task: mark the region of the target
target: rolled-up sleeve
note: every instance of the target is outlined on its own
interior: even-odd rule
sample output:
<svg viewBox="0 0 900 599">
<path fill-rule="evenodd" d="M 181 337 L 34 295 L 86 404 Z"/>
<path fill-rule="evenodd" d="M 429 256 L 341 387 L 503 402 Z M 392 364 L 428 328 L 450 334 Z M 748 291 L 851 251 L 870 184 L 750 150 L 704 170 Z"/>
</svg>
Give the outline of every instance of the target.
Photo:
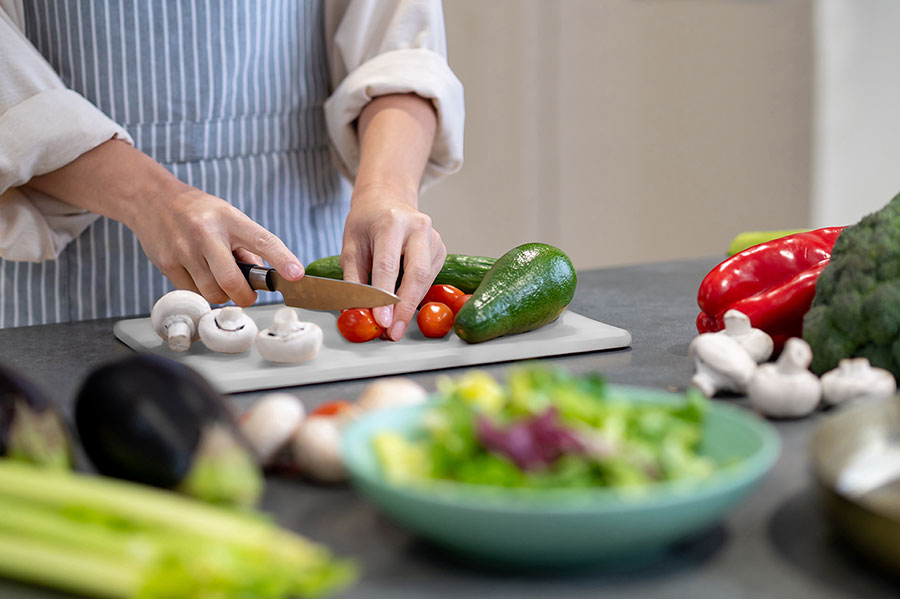
<svg viewBox="0 0 900 599">
<path fill-rule="evenodd" d="M 128 132 L 82 96 L 66 87 L 55 72 L 22 33 L 21 11 L 8 2 L 0 2 L 0 257 L 11 260 L 38 261 L 54 258 L 98 216 L 22 186 L 33 177 L 56 170 L 109 139 L 116 138 L 132 143 Z"/>
<path fill-rule="evenodd" d="M 422 182 L 423 187 L 460 168 L 463 160 L 463 135 L 465 115 L 463 86 L 448 65 L 444 21 L 441 2 L 436 0 L 334 0 L 326 4 L 326 33 L 329 37 L 329 68 L 334 90 L 325 104 L 325 116 L 330 137 L 342 171 L 352 179 L 357 171 L 360 153 L 356 122 L 364 107 L 376 96 L 398 93 L 414 93 L 431 101 L 437 114 L 437 130 Z"/>
</svg>

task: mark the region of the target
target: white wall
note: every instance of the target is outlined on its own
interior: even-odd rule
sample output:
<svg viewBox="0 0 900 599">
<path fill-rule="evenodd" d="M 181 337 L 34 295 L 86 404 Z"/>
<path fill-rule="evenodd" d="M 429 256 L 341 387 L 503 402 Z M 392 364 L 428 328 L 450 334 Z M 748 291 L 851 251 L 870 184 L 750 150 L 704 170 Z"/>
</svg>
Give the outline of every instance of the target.
<svg viewBox="0 0 900 599">
<path fill-rule="evenodd" d="M 900 2 L 892 0 L 817 0 L 815 13 L 816 35 L 816 92 L 815 143 L 813 153 L 812 220 L 815 226 L 851 224 L 864 215 L 884 205 L 900 191 L 900 34 Z"/>
<path fill-rule="evenodd" d="M 445 0 L 450 62 L 467 89 L 466 161 L 462 171 L 427 192 L 422 201 L 451 252 L 497 256 L 518 244 L 535 240 L 557 244 L 569 253 L 579 268 L 722 254 L 732 236 L 743 230 L 809 226 L 812 122 L 812 0 Z"/>
</svg>

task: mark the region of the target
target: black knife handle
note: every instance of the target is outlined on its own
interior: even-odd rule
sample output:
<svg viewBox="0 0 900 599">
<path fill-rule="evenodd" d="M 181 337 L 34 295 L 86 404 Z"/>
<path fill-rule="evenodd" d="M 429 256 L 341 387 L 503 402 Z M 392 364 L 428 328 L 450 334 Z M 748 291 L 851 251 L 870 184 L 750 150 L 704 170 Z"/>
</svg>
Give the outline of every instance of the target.
<svg viewBox="0 0 900 599">
<path fill-rule="evenodd" d="M 272 273 L 274 269 L 247 263 L 237 262 L 237 264 L 245 278 L 253 289 L 260 290 L 274 291 L 274 287 L 272 279 Z"/>
</svg>

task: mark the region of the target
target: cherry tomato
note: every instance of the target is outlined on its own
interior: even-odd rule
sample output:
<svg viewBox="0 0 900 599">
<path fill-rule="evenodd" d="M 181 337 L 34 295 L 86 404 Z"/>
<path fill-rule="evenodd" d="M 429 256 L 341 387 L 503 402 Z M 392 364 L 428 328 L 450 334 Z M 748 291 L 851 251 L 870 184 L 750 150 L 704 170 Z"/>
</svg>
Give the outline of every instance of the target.
<svg viewBox="0 0 900 599">
<path fill-rule="evenodd" d="M 449 307 L 456 299 L 465 293 L 452 285 L 441 284 L 431 286 L 418 307 L 421 307 L 430 302 L 436 302 L 441 303 Z"/>
<path fill-rule="evenodd" d="M 466 302 L 470 298 L 472 294 L 466 294 L 457 298 L 449 306 L 455 317 L 455 316 Z"/>
<path fill-rule="evenodd" d="M 338 329 L 342 336 L 349 341 L 357 343 L 366 342 L 378 337 L 382 332 L 383 328 L 376 323 L 370 308 L 356 308 L 343 311 L 337 319 Z"/>
<path fill-rule="evenodd" d="M 345 400 L 335 400 L 331 401 L 328 401 L 320 405 L 312 411 L 310 412 L 310 416 L 327 416 L 329 417 L 338 415 L 349 409 L 352 409 L 354 405 L 352 402 Z"/>
<path fill-rule="evenodd" d="M 435 338 L 439 338 L 444 336 L 449 332 L 453 325 L 454 318 L 453 313 L 449 307 L 442 303 L 436 302 L 427 302 L 419 311 L 417 317 L 417 323 L 420 330 L 426 337 Z"/>
</svg>

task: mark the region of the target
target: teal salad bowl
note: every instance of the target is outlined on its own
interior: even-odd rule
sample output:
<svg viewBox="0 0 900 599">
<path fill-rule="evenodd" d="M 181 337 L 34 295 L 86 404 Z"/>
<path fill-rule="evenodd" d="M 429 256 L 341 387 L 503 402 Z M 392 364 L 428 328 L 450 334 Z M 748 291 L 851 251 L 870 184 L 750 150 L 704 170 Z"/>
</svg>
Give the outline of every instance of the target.
<svg viewBox="0 0 900 599">
<path fill-rule="evenodd" d="M 653 482 L 635 491 L 607 487 L 577 488 L 516 488 L 433 480 L 422 483 L 396 483 L 387 479 L 372 447 L 375 435 L 391 431 L 413 440 L 423 432 L 423 420 L 431 404 L 371 412 L 349 426 L 342 437 L 342 456 L 353 485 L 388 517 L 414 534 L 453 552 L 489 565 L 566 566 L 658 556 L 677 541 L 711 528 L 757 484 L 777 460 L 780 449 L 779 437 L 770 424 L 752 412 L 717 401 L 711 401 L 704 419 L 700 454 L 710 457 L 717 466 L 705 479 Z M 619 396 L 631 401 L 674 401 L 677 395 L 665 391 L 623 386 L 609 386 Z"/>
</svg>

